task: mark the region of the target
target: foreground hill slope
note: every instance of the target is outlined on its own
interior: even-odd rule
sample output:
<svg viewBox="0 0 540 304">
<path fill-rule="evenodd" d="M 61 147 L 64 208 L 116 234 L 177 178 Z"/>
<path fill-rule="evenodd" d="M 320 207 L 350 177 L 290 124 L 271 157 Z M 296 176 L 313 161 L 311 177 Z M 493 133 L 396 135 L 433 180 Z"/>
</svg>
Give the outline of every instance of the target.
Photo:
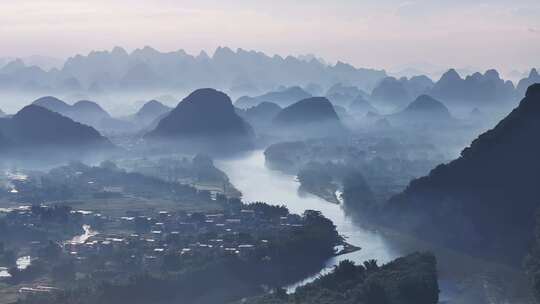
<svg viewBox="0 0 540 304">
<path fill-rule="evenodd" d="M 428 176 L 412 181 L 405 191 L 391 200 L 385 212 L 391 223 L 407 229 L 423 237 L 474 253 L 480 253 L 484 256 L 505 257 L 511 262 L 520 262 L 532 238 L 534 223 L 534 214 L 540 205 L 540 188 L 537 183 L 540 179 L 540 142 L 537 137 L 540 132 L 540 84 L 534 84 L 527 91 L 526 96 L 516 108 L 494 128 L 481 135 L 467 148 L 462 151 L 461 157 L 449 163 L 438 166 Z"/>
</svg>

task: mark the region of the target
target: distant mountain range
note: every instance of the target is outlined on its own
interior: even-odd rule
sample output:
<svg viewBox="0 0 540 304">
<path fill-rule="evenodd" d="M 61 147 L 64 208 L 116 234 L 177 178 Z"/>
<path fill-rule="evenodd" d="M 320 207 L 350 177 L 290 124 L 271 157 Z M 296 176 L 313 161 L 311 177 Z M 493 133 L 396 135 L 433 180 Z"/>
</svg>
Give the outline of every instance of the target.
<svg viewBox="0 0 540 304">
<path fill-rule="evenodd" d="M 0 62 L 0 88 L 4 91 L 45 92 L 49 94 L 92 96 L 114 92 L 144 92 L 157 91 L 182 94 L 202 87 L 218 88 L 235 96 L 256 96 L 239 98 L 236 103 L 237 107 L 248 108 L 265 101 L 275 103 L 282 107 L 312 96 L 325 96 L 335 105 L 346 107 L 358 96 L 362 95 L 377 108 L 393 110 L 404 107 L 422 94 L 427 94 L 443 102 L 450 108 L 455 106 L 480 107 L 516 102 L 525 92 L 526 88 L 540 79 L 536 70 L 532 70 L 529 77 L 523 79 L 516 84 L 502 79 L 496 70 L 489 70 L 483 74 L 468 72 L 469 76 L 461 77 L 456 70 L 450 69 L 435 82 L 425 75 L 398 78 L 388 77 L 384 70 L 363 69 L 341 62 L 329 64 L 313 56 L 269 56 L 261 52 L 238 49 L 234 51 L 226 47 L 218 47 L 211 57 L 203 51 L 197 56 L 189 55 L 185 51 L 163 52 L 147 47 L 129 53 L 119 46 L 110 51 L 94 51 L 85 56 L 77 55 L 66 60 L 62 67 L 46 69 L 31 64 L 43 62 L 40 66 L 52 65 L 53 61 L 45 58 L 22 59 Z"/>
<path fill-rule="evenodd" d="M 518 95 L 512 82 L 501 79 L 498 72 L 494 70 L 487 70 L 484 74 L 478 73 L 462 78 L 459 75 L 455 70 L 448 70 L 441 78 L 429 91 L 432 96 L 450 104 L 455 103 L 465 105 L 495 106 L 502 103 L 507 103 L 518 99 Z"/>
<path fill-rule="evenodd" d="M 376 107 L 395 109 L 403 107 L 422 94 L 427 94 L 443 102 L 450 107 L 482 108 L 489 107 L 503 109 L 507 106 L 512 106 L 516 104 L 520 97 L 524 96 L 526 88 L 533 83 L 540 81 L 540 77 L 534 68 L 529 77 L 521 80 L 516 89 L 512 82 L 503 80 L 496 70 L 489 70 L 482 74 L 477 72 L 463 78 L 453 69 L 449 69 L 438 81 L 434 82 L 425 76 L 418 76 L 410 78 L 399 78 L 387 77 L 381 80 L 372 92 L 371 99 Z"/>
<path fill-rule="evenodd" d="M 540 189 L 537 184 L 540 179 L 540 142 L 537 137 L 540 132 L 540 84 L 529 86 L 525 97 L 515 109 L 494 128 L 481 135 L 467 148 L 463 150 L 459 158 L 447 164 L 443 164 L 434 169 L 428 176 L 412 181 L 403 193 L 393 198 L 383 212 L 390 224 L 415 233 L 424 238 L 472 253 L 490 257 L 505 258 L 507 262 L 514 264 L 520 263 L 528 248 L 533 237 L 535 214 L 539 207 Z"/>
<path fill-rule="evenodd" d="M 242 93 L 265 92 L 282 85 L 305 85 L 315 83 L 328 87 L 337 82 L 348 83 L 364 89 L 370 89 L 382 78 L 386 76 L 385 71 L 357 68 L 342 62 L 333 65 L 329 65 L 316 58 L 268 56 L 261 52 L 239 49 L 234 51 L 226 47 L 218 47 L 211 57 L 204 52 L 196 56 L 189 55 L 182 50 L 164 53 L 148 47 L 137 49 L 130 53 L 116 46 L 112 51 L 93 51 L 86 56 L 78 55 L 67 59 L 62 68 L 46 71 L 36 66 L 28 66 L 21 60 L 12 61 L 0 68 L 0 87 L 6 89 L 49 90 L 69 90 L 96 93 L 117 90 L 137 89 L 188 90 L 204 87 L 212 87 L 221 88 L 228 91 Z"/>
</svg>

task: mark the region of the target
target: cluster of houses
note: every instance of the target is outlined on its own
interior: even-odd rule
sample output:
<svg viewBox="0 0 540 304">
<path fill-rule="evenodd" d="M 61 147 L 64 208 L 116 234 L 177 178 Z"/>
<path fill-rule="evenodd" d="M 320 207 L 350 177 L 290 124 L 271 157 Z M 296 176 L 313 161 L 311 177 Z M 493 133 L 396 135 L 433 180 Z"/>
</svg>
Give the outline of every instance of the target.
<svg viewBox="0 0 540 304">
<path fill-rule="evenodd" d="M 257 250 L 267 248 L 270 244 L 272 235 L 283 229 L 293 229 L 302 227 L 302 217 L 295 215 L 289 214 L 275 218 L 271 218 L 252 209 L 240 209 L 235 212 L 230 210 L 220 213 L 193 213 L 160 211 L 153 216 L 141 215 L 135 212 L 127 212 L 126 216 L 118 218 L 108 218 L 109 224 L 119 228 L 124 232 L 118 233 L 97 232 L 87 229 L 84 238 L 77 238 L 64 244 L 64 251 L 82 263 L 91 256 L 110 257 L 119 252 L 129 253 L 129 258 L 135 263 L 147 269 L 153 269 L 161 266 L 166 255 L 174 255 L 181 259 L 183 257 L 204 257 L 224 255 L 235 255 L 246 259 Z"/>
<path fill-rule="evenodd" d="M 131 272 L 167 270 L 165 260 L 172 257 L 178 262 L 205 259 L 210 260 L 226 256 L 234 256 L 245 260 L 255 257 L 266 261 L 270 260 L 272 244 L 279 234 L 303 227 L 303 217 L 282 210 L 277 213 L 265 208 L 253 208 L 244 204 L 233 207 L 226 207 L 220 212 L 177 212 L 161 211 L 150 214 L 142 214 L 136 211 L 127 211 L 123 217 L 113 217 L 90 211 L 72 210 L 68 212 L 73 222 L 83 226 L 83 233 L 67 240 L 42 241 L 30 241 L 24 252 L 29 256 L 29 265 L 41 259 L 46 263 L 71 263 L 75 265 L 76 275 L 84 277 L 96 270 L 101 269 L 114 274 Z M 42 225 L 34 207 L 25 206 L 4 211 L 11 214 L 10 219 L 15 224 L 21 227 Z M 50 293 L 54 288 L 40 284 L 23 285 L 20 289 L 19 293 Z M 59 248 L 61 256 L 52 260 L 39 254 L 47 244 L 53 243 Z M 42 213 L 52 211 L 54 207 L 40 206 Z M 7 275 L 7 268 L 1 268 L 0 272 Z"/>
</svg>

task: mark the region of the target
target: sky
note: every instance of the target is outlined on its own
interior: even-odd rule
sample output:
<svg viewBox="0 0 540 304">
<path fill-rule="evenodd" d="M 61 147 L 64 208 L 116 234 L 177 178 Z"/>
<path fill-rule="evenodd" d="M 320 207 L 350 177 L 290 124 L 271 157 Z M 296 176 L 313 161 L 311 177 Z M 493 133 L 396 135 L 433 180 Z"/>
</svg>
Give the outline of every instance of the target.
<svg viewBox="0 0 540 304">
<path fill-rule="evenodd" d="M 120 46 L 130 50 L 148 45 L 162 51 L 172 51 L 183 49 L 194 55 L 205 49 L 209 54 L 219 45 L 283 55 L 315 54 L 331 62 L 339 60 L 361 67 L 382 68 L 392 70 L 409 67 L 470 67 L 478 69 L 496 68 L 508 70 L 525 70 L 540 64 L 540 0 L 495 0 L 485 1 L 463 0 L 201 0 L 99 0 L 88 1 L 68 0 L 0 0 L 0 57 L 23 57 L 33 55 L 43 55 L 62 58 Z"/>
</svg>

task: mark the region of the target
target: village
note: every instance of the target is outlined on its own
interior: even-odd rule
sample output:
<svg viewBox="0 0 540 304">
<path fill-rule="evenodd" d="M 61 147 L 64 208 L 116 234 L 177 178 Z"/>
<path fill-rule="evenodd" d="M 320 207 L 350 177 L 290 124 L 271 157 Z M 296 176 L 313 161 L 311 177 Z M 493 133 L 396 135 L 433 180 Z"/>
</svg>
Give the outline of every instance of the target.
<svg viewBox="0 0 540 304">
<path fill-rule="evenodd" d="M 192 271 L 195 266 L 210 265 L 216 261 L 232 259 L 247 268 L 253 265 L 279 270 L 303 260 L 309 251 L 316 247 L 323 254 L 313 259 L 321 263 L 329 257 L 359 249 L 345 243 L 335 230 L 335 226 L 317 211 L 307 211 L 302 215 L 290 214 L 286 207 L 258 203 L 244 204 L 238 199 L 230 199 L 218 194 L 214 199 L 222 208 L 213 212 L 160 211 L 146 212 L 127 210 L 123 216 L 112 216 L 93 211 L 74 210 L 67 206 L 26 206 L 5 210 L 0 216 L 0 228 L 18 240 L 18 247 L 13 247 L 13 242 L 6 240 L 0 255 L 9 252 L 15 257 L 27 259 L 27 263 L 22 267 L 8 259 L 0 259 L 2 270 L 0 282 L 15 288 L 19 294 L 39 294 L 55 292 L 87 281 L 102 280 L 127 280 L 134 275 L 145 273 L 161 277 Z"/>
</svg>

